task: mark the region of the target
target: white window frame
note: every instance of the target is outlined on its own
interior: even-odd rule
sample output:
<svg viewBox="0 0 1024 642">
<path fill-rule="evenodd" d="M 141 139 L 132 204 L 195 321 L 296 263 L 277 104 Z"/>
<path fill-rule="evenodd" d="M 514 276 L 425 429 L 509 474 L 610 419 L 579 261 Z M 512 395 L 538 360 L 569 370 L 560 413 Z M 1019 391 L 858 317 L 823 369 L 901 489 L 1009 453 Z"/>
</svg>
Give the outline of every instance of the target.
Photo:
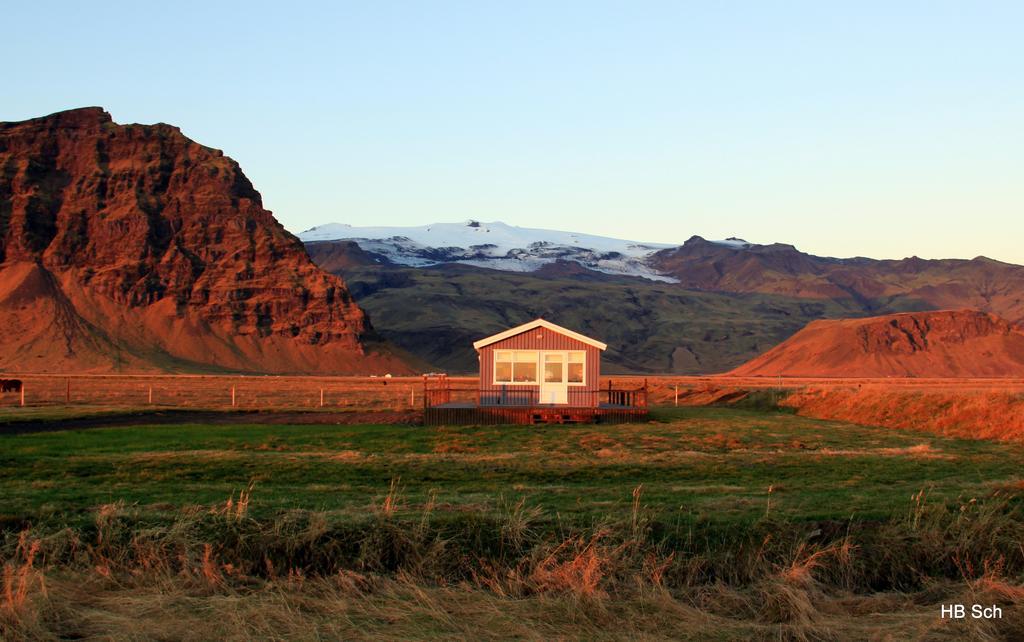
<svg viewBox="0 0 1024 642">
<path fill-rule="evenodd" d="M 541 377 L 541 372 L 539 366 L 540 356 L 540 351 L 536 350 L 520 350 L 512 349 L 510 350 L 497 350 L 493 351 L 492 373 L 492 384 L 499 385 L 534 386 L 539 385 Z M 508 352 L 512 354 L 512 369 L 510 375 L 511 381 L 501 381 L 497 380 L 497 376 L 498 352 Z M 535 366 L 535 381 L 529 382 L 520 382 L 514 381 L 516 363 L 528 363 L 532 361 Z M 532 355 L 532 358 L 519 358 L 528 354 Z"/>
<path fill-rule="evenodd" d="M 493 350 L 493 354 L 491 371 L 492 377 L 492 385 L 499 386 L 539 386 L 543 383 L 544 369 L 543 354 L 561 354 L 564 371 L 565 385 L 572 387 L 587 387 L 587 363 L 588 355 L 586 350 L 532 350 L 504 349 L 502 350 Z M 536 365 L 536 381 L 530 382 L 502 381 L 497 380 L 497 367 L 498 361 L 497 357 L 499 352 L 505 352 L 512 353 L 512 378 L 514 379 L 515 363 L 534 361 Z M 571 356 L 575 354 L 581 355 L 581 361 L 583 365 L 583 382 L 568 382 L 568 372 Z M 525 354 L 532 354 L 532 359 L 528 358 L 520 360 L 519 357 Z"/>
<path fill-rule="evenodd" d="M 587 360 L 588 356 L 586 350 L 574 350 L 572 351 L 566 351 L 565 355 L 565 376 L 568 386 L 582 387 L 587 385 Z M 580 354 L 582 357 L 581 362 L 583 366 L 583 376 L 581 382 L 568 382 L 570 358 L 574 354 Z"/>
</svg>

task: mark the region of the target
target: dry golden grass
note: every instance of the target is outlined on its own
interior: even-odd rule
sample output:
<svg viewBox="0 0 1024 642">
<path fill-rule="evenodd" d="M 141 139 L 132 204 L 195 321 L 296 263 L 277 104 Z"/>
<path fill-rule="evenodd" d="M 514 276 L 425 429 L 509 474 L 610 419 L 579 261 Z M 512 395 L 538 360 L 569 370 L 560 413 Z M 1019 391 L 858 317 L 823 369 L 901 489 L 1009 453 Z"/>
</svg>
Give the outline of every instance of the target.
<svg viewBox="0 0 1024 642">
<path fill-rule="evenodd" d="M 0 610 L 4 611 L 8 617 L 17 617 L 22 610 L 26 608 L 29 597 L 36 589 L 44 599 L 47 595 L 44 577 L 40 571 L 35 568 L 35 559 L 39 552 L 40 544 L 38 540 L 30 539 L 27 532 L 22 532 L 19 538 L 14 558 L 3 565 L 3 599 L 0 603 Z"/>
<path fill-rule="evenodd" d="M 253 490 L 256 483 L 253 479 L 245 489 L 240 490 L 236 499 L 233 492 L 222 506 L 215 506 L 213 510 L 216 514 L 222 515 L 230 520 L 239 521 L 247 516 Z M 209 556 L 209 550 L 207 550 L 205 555 Z"/>
<path fill-rule="evenodd" d="M 407 575 L 389 578 L 348 571 L 328 577 L 309 578 L 294 570 L 243 587 L 211 559 L 189 577 L 150 572 L 129 576 L 104 577 L 100 574 L 51 577 L 46 595 L 34 589 L 18 613 L 3 612 L 0 630 L 5 639 L 39 640 L 66 637 L 112 640 L 309 640 L 420 640 L 433 639 L 476 640 L 520 639 L 655 640 L 1009 640 L 1022 631 L 1020 617 L 1006 599 L 997 598 L 1007 614 L 1003 621 L 942 621 L 938 615 L 940 593 L 953 599 L 988 600 L 993 598 L 964 583 L 918 594 L 856 594 L 824 590 L 812 581 L 777 576 L 743 590 L 720 584 L 687 591 L 670 591 L 658 585 L 656 567 L 650 577 L 636 577 L 630 594 L 610 596 L 600 588 L 606 562 L 589 542 L 582 542 L 562 559 L 543 560 L 529 578 L 483 578 L 448 586 L 425 584 Z M 509 587 L 517 581 L 530 586 L 526 592 Z"/>
<path fill-rule="evenodd" d="M 382 503 L 379 511 L 384 515 L 389 516 L 393 515 L 397 510 L 399 506 L 401 493 L 400 478 L 395 477 L 391 479 L 389 490 Z"/>
<path fill-rule="evenodd" d="M 843 449 L 823 448 L 811 451 L 814 455 L 841 457 L 860 457 L 869 456 L 894 457 L 898 456 L 923 459 L 941 459 L 952 460 L 957 459 L 956 455 L 940 452 L 932 444 L 919 444 L 914 446 L 902 447 L 885 447 L 870 449 Z"/>
<path fill-rule="evenodd" d="M 1006 558 L 988 554 L 975 563 L 969 551 L 955 554 L 962 579 L 933 577 L 920 590 L 903 593 L 864 591 L 863 560 L 865 553 L 849 534 L 820 545 L 778 529 L 750 542 L 756 546 L 709 576 L 709 560 L 687 550 L 665 550 L 650 541 L 642 484 L 633 489 L 633 502 L 625 523 L 551 539 L 537 536 L 533 525 L 544 516 L 521 501 L 505 506 L 496 529 L 509 555 L 467 561 L 475 571 L 452 576 L 439 555 L 451 543 L 430 539 L 434 497 L 423 506 L 420 522 L 395 523 L 402 496 L 401 480 L 393 478 L 377 512 L 379 524 L 367 530 L 395 540 L 382 549 L 369 549 L 355 558 L 367 563 L 366 555 L 403 555 L 408 563 L 387 572 L 345 566 L 328 571 L 309 566 L 302 546 L 314 550 L 331 529 L 323 515 L 307 514 L 301 531 L 285 533 L 286 521 L 230 544 L 228 539 L 202 540 L 246 531 L 252 486 L 209 508 L 198 507 L 163 529 L 128 530 L 132 509 L 119 502 L 96 508 L 94 534 L 64 530 L 47 535 L 21 531 L 4 564 L 4 599 L 0 609 L 0 638 L 14 640 L 73 638 L 116 640 L 383 639 L 547 639 L 896 640 L 1003 640 L 1024 633 L 1024 615 L 1015 608 L 1024 598 L 1024 587 L 1009 573 Z M 944 546 L 960 546 L 947 520 L 961 517 L 930 506 L 921 492 L 907 521 L 891 524 L 924 540 L 945 537 Z M 1003 620 L 948 622 L 939 617 L 939 605 L 955 601 L 1003 605 Z M 978 507 L 970 505 L 971 521 L 987 532 L 1006 506 Z M 269 553 L 284 540 L 297 551 L 291 561 L 272 561 Z M 722 571 L 732 566 L 740 575 L 729 580 Z M 275 543 L 265 550 L 259 539 L 270 536 Z"/>
</svg>

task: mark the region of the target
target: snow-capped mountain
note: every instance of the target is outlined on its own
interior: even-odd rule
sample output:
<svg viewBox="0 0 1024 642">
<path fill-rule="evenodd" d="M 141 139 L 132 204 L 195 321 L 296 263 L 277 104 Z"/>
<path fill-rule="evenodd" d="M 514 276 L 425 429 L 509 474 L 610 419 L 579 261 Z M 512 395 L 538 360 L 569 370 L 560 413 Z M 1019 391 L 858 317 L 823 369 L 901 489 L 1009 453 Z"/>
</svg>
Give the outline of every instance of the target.
<svg viewBox="0 0 1024 642">
<path fill-rule="evenodd" d="M 508 271 L 531 272 L 558 260 L 575 262 L 589 269 L 610 274 L 637 276 L 657 281 L 676 282 L 675 278 L 663 274 L 648 265 L 648 258 L 655 252 L 676 246 L 670 244 L 641 242 L 570 232 L 512 226 L 499 222 L 486 223 L 471 220 L 461 223 L 442 223 L 412 227 L 358 227 L 335 223 L 314 227 L 299 234 L 299 238 L 306 243 L 342 240 L 354 241 L 365 251 L 383 256 L 391 263 L 416 267 L 423 267 L 445 263 L 458 263 Z M 746 243 L 733 239 L 721 243 L 735 246 Z"/>
</svg>

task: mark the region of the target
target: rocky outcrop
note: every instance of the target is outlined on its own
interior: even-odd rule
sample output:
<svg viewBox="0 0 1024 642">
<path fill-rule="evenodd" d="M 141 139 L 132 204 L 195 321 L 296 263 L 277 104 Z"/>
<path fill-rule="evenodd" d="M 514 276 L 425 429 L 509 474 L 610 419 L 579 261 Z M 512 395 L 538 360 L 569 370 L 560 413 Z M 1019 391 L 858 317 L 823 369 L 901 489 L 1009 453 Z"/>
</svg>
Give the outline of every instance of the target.
<svg viewBox="0 0 1024 642">
<path fill-rule="evenodd" d="M 314 262 L 322 269 L 330 273 L 338 274 L 345 270 L 358 267 L 366 267 L 385 266 L 391 263 L 385 256 L 363 250 L 355 241 L 327 241 L 325 242 L 313 242 L 305 244 L 306 250 Z"/>
<path fill-rule="evenodd" d="M 203 369 L 286 373 L 352 373 L 408 370 L 403 361 L 377 340 L 368 321 L 340 278 L 324 273 L 310 261 L 300 241 L 285 230 L 262 205 L 260 196 L 235 162 L 220 151 L 195 143 L 171 125 L 118 125 L 100 108 L 83 108 L 22 122 L 0 123 L 0 314 L 7 329 L 0 341 L 0 369 L 43 371 L 82 367 L 90 370 L 153 369 L 176 370 Z"/>
<path fill-rule="evenodd" d="M 1024 332 L 1017 326 L 995 315 L 973 310 L 910 313 L 858 319 L 813 321 L 789 339 L 730 373 L 739 376 L 863 377 L 1024 377 Z"/>
</svg>

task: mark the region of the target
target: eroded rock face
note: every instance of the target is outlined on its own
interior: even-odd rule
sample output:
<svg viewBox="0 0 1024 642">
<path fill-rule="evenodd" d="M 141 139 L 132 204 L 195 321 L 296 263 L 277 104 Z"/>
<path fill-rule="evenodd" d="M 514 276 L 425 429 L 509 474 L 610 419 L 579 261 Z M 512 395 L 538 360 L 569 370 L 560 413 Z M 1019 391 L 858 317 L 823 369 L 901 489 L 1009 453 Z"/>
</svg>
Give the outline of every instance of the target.
<svg viewBox="0 0 1024 642">
<path fill-rule="evenodd" d="M 0 305 L 0 314 L 30 314 L 33 307 L 60 308 L 65 319 L 46 335 L 12 346 L 9 336 L 0 341 L 7 350 L 0 357 L 0 368 L 37 370 L 60 369 L 84 360 L 94 369 L 147 366 L 181 368 L 195 363 L 223 369 L 275 372 L 344 372 L 401 371 L 400 362 L 385 349 L 366 350 L 375 341 L 370 325 L 340 278 L 324 273 L 310 261 L 300 241 L 277 223 L 235 161 L 184 136 L 178 128 L 168 125 L 118 125 L 100 108 L 83 108 L 17 123 L 0 123 Z M 104 365 L 104 351 L 112 345 L 124 354 Z M 54 356 L 53 341 L 66 344 L 59 359 Z M 18 304 L 2 300 L 16 291 Z"/>
<path fill-rule="evenodd" d="M 1024 377 L 1024 331 L 1014 324 L 993 314 L 974 310 L 952 310 L 908 313 L 856 319 L 813 321 L 789 339 L 735 370 L 731 374 L 749 376 L 858 377 Z"/>
<path fill-rule="evenodd" d="M 1004 319 L 991 314 L 965 310 L 955 311 L 893 315 L 881 323 L 865 323 L 858 326 L 857 333 L 864 354 L 871 354 L 883 351 L 899 354 L 910 354 L 921 351 L 928 351 L 934 346 L 954 346 L 976 339 L 990 337 L 1008 337 L 1017 333 L 1013 325 Z"/>
</svg>

